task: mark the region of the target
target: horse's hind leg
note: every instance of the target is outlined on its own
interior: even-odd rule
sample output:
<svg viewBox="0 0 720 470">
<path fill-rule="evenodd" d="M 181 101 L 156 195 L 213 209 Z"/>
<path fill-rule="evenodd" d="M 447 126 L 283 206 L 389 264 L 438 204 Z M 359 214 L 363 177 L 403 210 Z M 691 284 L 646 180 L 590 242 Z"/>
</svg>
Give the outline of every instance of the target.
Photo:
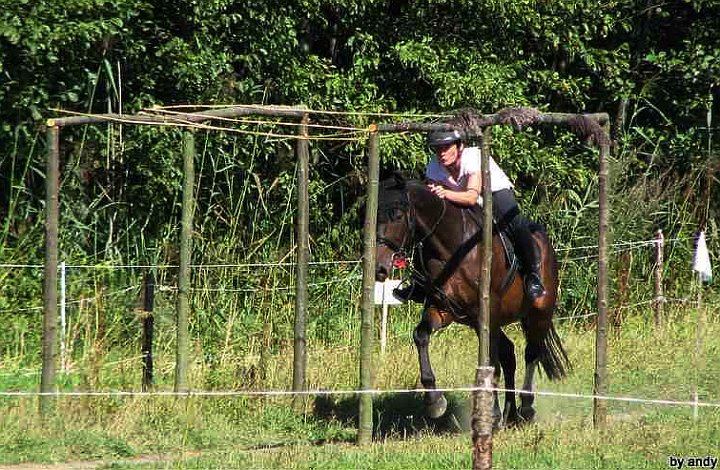
<svg viewBox="0 0 720 470">
<path fill-rule="evenodd" d="M 517 409 L 515 394 L 515 382 L 516 362 L 514 346 L 512 342 L 502 330 L 498 329 L 497 333 L 494 334 L 491 343 L 493 343 L 498 355 L 499 363 L 502 368 L 502 373 L 504 376 L 505 400 L 504 407 L 502 414 L 504 425 L 511 426 L 517 423 L 519 419 Z"/>
<path fill-rule="evenodd" d="M 414 331 L 413 337 L 418 353 L 421 383 L 427 391 L 425 395 L 425 402 L 428 415 L 432 418 L 439 418 L 444 414 L 447 408 L 447 401 L 442 392 L 435 391 L 436 385 L 436 379 L 430 363 L 429 354 L 429 345 L 430 335 L 435 331 L 451 323 L 449 319 L 449 315 L 444 315 L 434 307 L 428 307 L 424 312 L 422 319 Z"/>
<path fill-rule="evenodd" d="M 523 420 L 533 422 L 536 413 L 533 407 L 535 397 L 533 393 L 534 385 L 534 378 L 540 358 L 540 349 L 536 343 L 528 341 L 525 350 L 525 373 L 522 388 L 522 392 L 530 392 L 520 394 L 521 406 L 519 412 L 519 417 Z"/>
<path fill-rule="evenodd" d="M 526 371 L 521 396 L 520 416 L 524 419 L 530 421 L 534 419 L 535 413 L 533 406 L 535 395 L 532 393 L 535 373 L 539 363 L 543 368 L 546 375 L 550 380 L 559 380 L 566 376 L 566 372 L 570 367 L 570 363 L 557 333 L 549 317 L 552 313 L 537 311 L 531 311 L 528 316 L 522 323 L 527 341 L 525 353 Z M 543 314 L 547 317 L 542 318 Z"/>
<path fill-rule="evenodd" d="M 493 431 L 498 430 L 503 428 L 503 414 L 499 402 L 499 395 L 497 390 L 493 390 Z M 491 364 L 494 368 L 493 375 L 493 387 L 496 388 L 499 382 L 502 371 L 497 355 L 496 346 L 495 348 L 492 340 L 491 342 L 491 350 L 490 355 Z"/>
</svg>

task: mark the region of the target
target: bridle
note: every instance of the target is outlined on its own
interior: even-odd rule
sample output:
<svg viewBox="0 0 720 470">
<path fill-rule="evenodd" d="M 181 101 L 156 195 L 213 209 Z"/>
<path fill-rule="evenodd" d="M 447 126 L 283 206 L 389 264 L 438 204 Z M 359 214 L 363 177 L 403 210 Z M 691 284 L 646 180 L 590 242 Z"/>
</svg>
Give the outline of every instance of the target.
<svg viewBox="0 0 720 470">
<path fill-rule="evenodd" d="M 400 244 L 381 235 L 377 235 L 377 246 L 386 245 L 393 253 L 391 259 L 392 267 L 403 268 L 408 265 L 406 251 L 408 242 L 414 237 L 417 225 L 417 218 L 414 206 L 410 202 L 410 198 L 407 189 L 404 193 L 403 205 L 407 207 L 407 210 L 401 210 L 405 215 L 407 222 L 407 229 Z M 447 208 L 447 201 L 441 198 L 442 206 L 441 213 L 430 229 L 421 239 L 412 244 L 413 251 L 417 248 L 422 249 L 424 242 L 436 231 L 445 215 Z M 426 275 L 427 271 L 423 265 L 421 272 L 412 267 L 413 271 Z"/>
<path fill-rule="evenodd" d="M 457 302 L 446 295 L 442 288 L 435 283 L 422 255 L 419 256 L 419 266 L 415 266 L 415 262 L 408 262 L 406 257 L 407 243 L 414 237 L 417 224 L 417 219 L 414 206 L 410 204 L 410 197 L 406 190 L 404 203 L 408 209 L 403 212 L 407 220 L 407 230 L 400 244 L 381 235 L 377 235 L 377 244 L 386 246 L 393 251 L 392 258 L 392 266 L 398 268 L 410 266 L 411 270 L 410 276 L 423 284 L 426 292 L 436 305 L 441 305 L 459 319 L 466 318 Z M 425 235 L 419 240 L 412 244 L 413 254 L 419 251 L 422 252 L 424 243 L 433 235 L 440 225 L 444 218 L 447 210 L 447 203 L 446 199 L 441 199 L 442 207 L 440 214 Z"/>
<path fill-rule="evenodd" d="M 403 212 L 406 217 L 408 227 L 403 236 L 402 240 L 399 244 L 392 240 L 381 235 L 377 235 L 377 246 L 385 245 L 392 251 L 391 262 L 392 266 L 398 268 L 405 268 L 408 264 L 407 260 L 406 247 L 408 241 L 414 233 L 415 229 L 415 217 L 411 208 L 408 203 L 408 210 Z"/>
</svg>

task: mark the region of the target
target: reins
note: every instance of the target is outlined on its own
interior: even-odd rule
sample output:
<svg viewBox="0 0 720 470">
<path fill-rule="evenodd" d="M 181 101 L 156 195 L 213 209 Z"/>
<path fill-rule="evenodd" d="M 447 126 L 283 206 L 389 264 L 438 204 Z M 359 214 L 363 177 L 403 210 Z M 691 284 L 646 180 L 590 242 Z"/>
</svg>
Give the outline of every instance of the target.
<svg viewBox="0 0 720 470">
<path fill-rule="evenodd" d="M 432 297 L 439 301 L 459 319 L 465 317 L 460 312 L 460 307 L 454 300 L 450 298 L 432 281 L 429 270 L 422 255 L 422 250 L 426 241 L 436 232 L 445 217 L 447 210 L 447 201 L 441 198 L 441 212 L 429 229 L 420 239 L 412 243 L 412 259 L 410 263 L 411 277 L 419 280 L 424 284 L 426 289 L 431 291 Z M 414 238 L 417 226 L 417 216 L 415 206 L 410 203 L 410 196 L 406 191 L 405 193 L 408 209 L 406 213 L 408 229 L 399 245 L 395 242 L 383 236 L 377 236 L 378 245 L 383 244 L 390 248 L 393 252 L 393 261 L 398 257 L 405 257 L 406 245 L 409 239 Z M 418 253 L 420 259 L 418 265 L 414 262 L 414 253 Z M 479 220 L 473 220 L 479 224 Z"/>
<path fill-rule="evenodd" d="M 447 202 L 445 199 L 441 199 L 442 205 L 442 209 L 440 215 L 431 228 L 419 241 L 415 242 L 413 249 L 413 254 L 416 249 L 422 250 L 425 241 L 436 231 L 443 219 L 446 213 L 447 209 Z M 423 272 L 419 271 L 413 267 L 413 272 L 420 274 L 427 278 L 427 275 L 429 272 L 425 264 L 424 257 L 420 255 L 420 261 L 422 265 Z M 414 212 L 415 211 L 414 206 L 411 206 L 411 211 Z M 415 218 L 415 214 L 413 214 L 413 221 L 414 223 Z M 413 230 L 416 225 L 417 224 L 413 223 Z M 414 266 L 414 263 L 411 264 Z"/>
</svg>

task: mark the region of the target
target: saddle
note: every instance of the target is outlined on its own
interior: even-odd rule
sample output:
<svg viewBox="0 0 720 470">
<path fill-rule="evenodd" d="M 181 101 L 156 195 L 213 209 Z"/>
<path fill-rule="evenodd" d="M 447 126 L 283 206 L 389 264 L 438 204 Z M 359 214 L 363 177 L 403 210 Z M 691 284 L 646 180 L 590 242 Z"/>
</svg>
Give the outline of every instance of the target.
<svg viewBox="0 0 720 470">
<path fill-rule="evenodd" d="M 500 238 L 501 244 L 503 248 L 504 258 L 508 269 L 501 284 L 500 292 L 505 292 L 515 276 L 522 268 L 521 262 L 515 252 L 515 249 L 513 244 L 507 227 L 500 229 L 494 220 L 493 222 L 494 226 L 498 233 Z"/>
<path fill-rule="evenodd" d="M 499 224 L 493 219 L 494 232 L 499 234 L 500 241 L 503 248 L 505 262 L 507 268 L 507 272 L 501 284 L 501 292 L 504 292 L 509 286 L 516 273 L 520 272 L 523 273 L 525 268 L 521 259 L 516 253 L 516 248 L 512 242 L 513 238 L 510 232 L 510 228 L 507 225 Z M 530 233 L 545 233 L 544 226 L 521 215 L 521 220 L 514 222 L 522 224 L 528 229 Z"/>
</svg>

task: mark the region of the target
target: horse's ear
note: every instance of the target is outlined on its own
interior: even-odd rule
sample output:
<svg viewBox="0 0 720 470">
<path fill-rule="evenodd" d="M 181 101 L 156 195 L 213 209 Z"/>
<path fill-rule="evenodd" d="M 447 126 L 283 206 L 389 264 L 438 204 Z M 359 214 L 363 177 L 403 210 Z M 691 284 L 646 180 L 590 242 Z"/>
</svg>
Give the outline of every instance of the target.
<svg viewBox="0 0 720 470">
<path fill-rule="evenodd" d="M 396 184 L 396 187 L 400 188 L 404 188 L 406 184 L 407 178 L 401 171 L 397 170 L 393 172 L 393 176 Z"/>
</svg>

